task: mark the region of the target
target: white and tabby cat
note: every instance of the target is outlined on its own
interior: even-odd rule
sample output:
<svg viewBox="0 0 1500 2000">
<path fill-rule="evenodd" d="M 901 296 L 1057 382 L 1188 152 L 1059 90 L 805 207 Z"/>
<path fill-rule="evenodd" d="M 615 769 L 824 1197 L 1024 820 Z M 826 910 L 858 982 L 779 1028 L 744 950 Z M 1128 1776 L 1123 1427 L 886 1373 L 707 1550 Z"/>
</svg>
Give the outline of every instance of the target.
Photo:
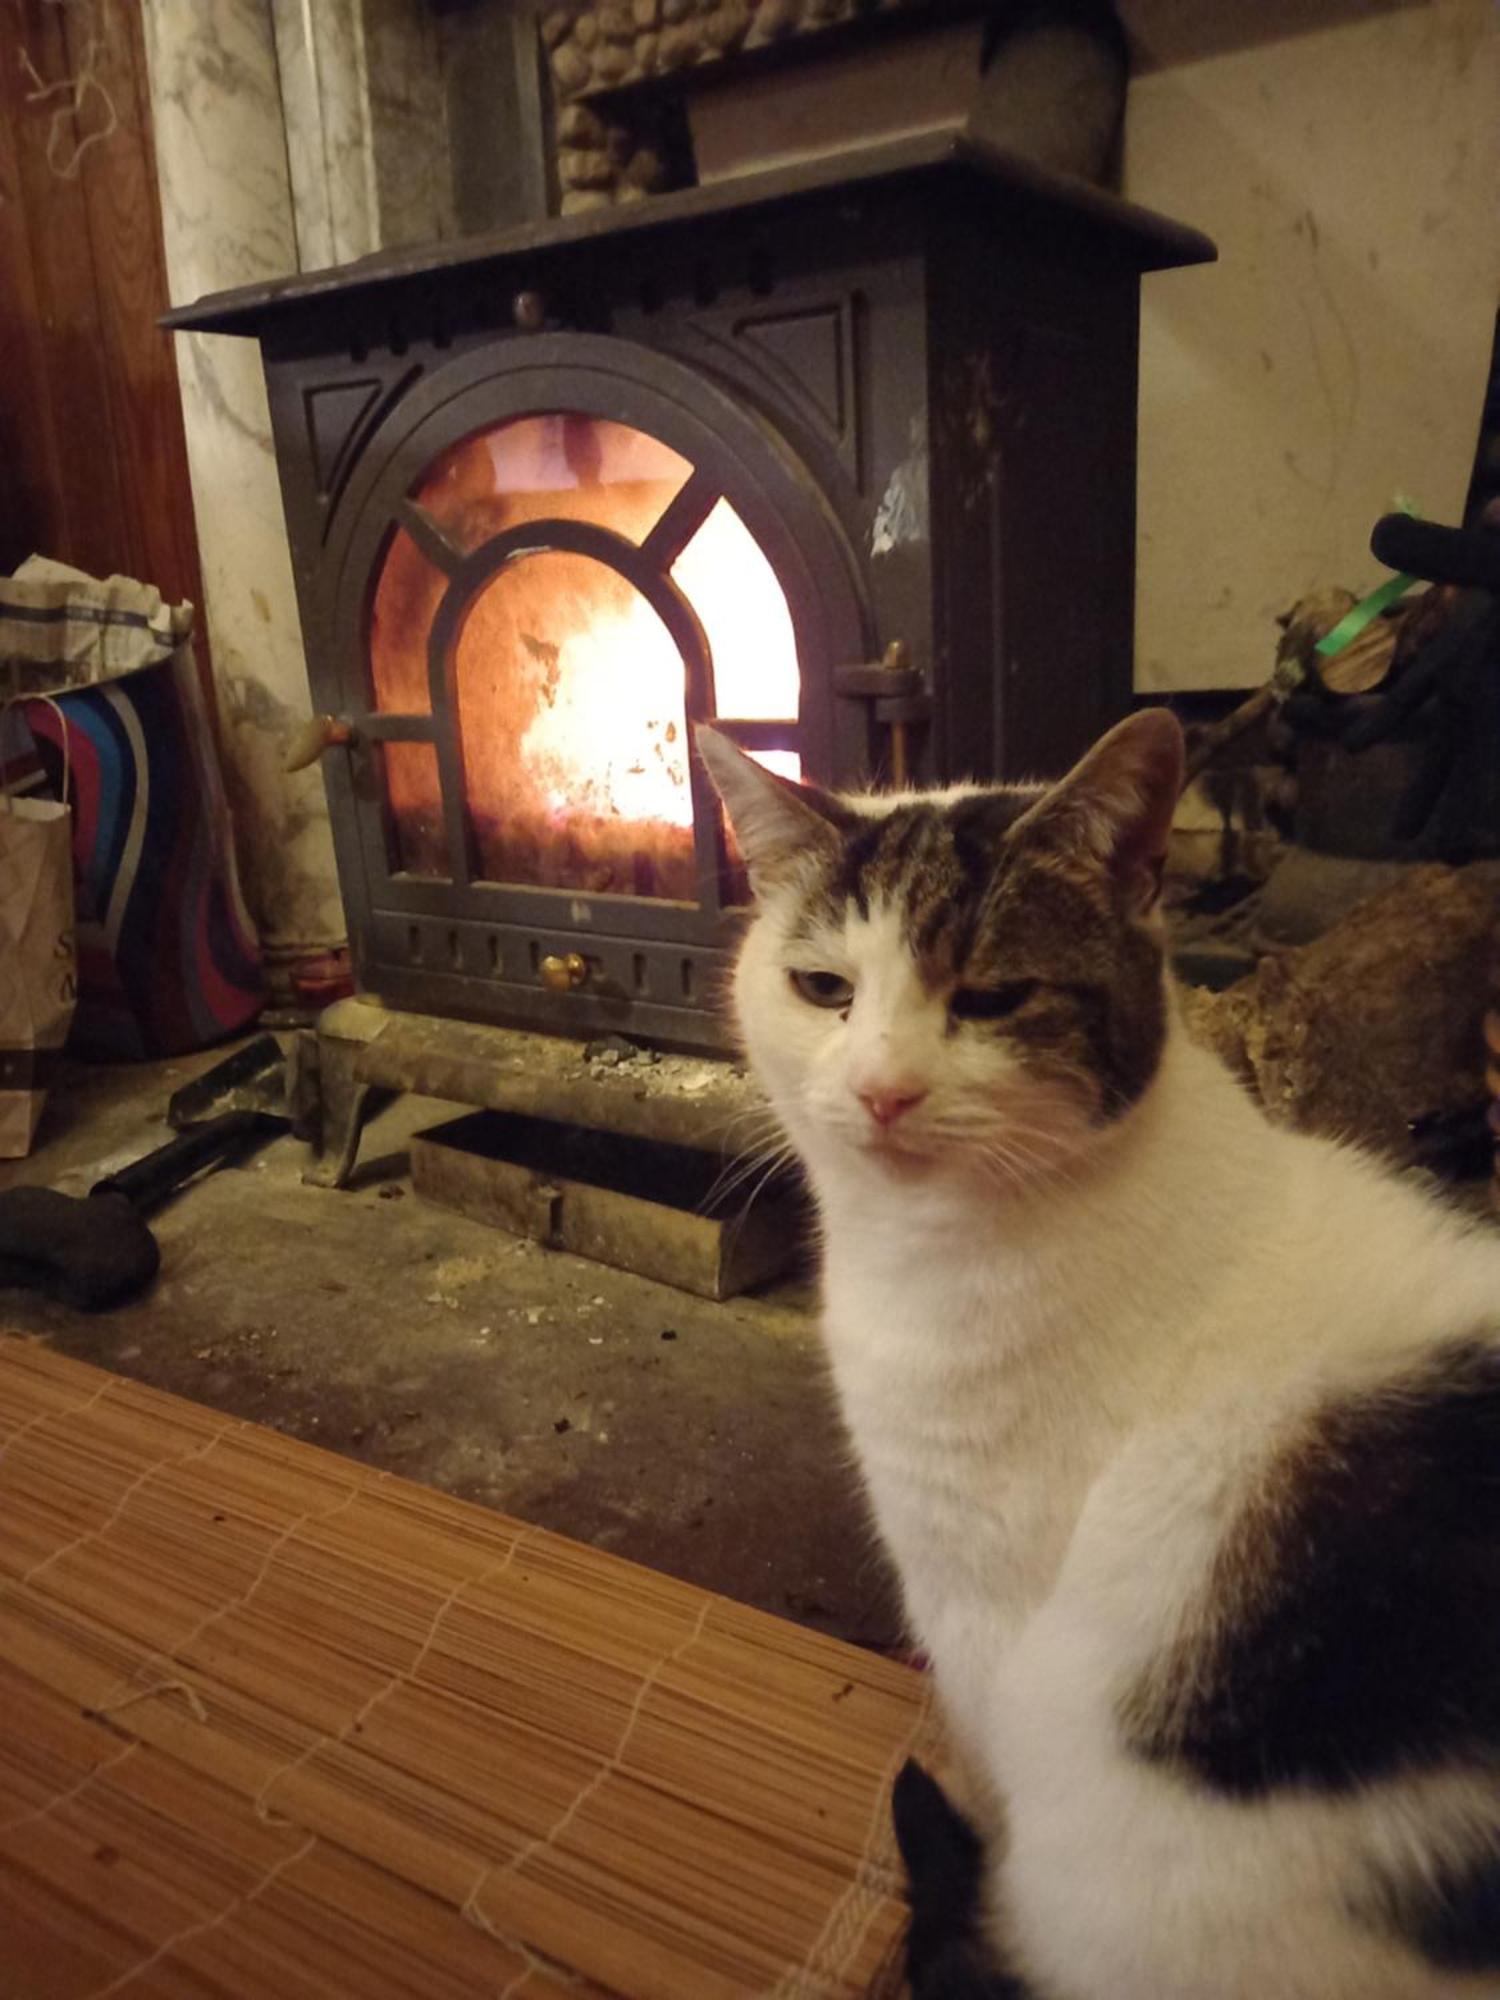
<svg viewBox="0 0 1500 2000">
<path fill-rule="evenodd" d="M 759 906 L 736 972 L 736 1009 L 752 1063 L 810 1174 L 822 1219 L 826 1345 L 876 1516 L 977 1794 L 992 1984 L 959 1948 L 919 1991 L 1019 1993 L 1041 2000 L 1445 2000 L 1500 1993 L 1500 1242 L 1353 1150 L 1270 1127 L 1229 1075 L 1178 1026 L 1155 903 L 1181 766 L 1178 726 L 1157 710 L 1122 723 L 1059 785 L 840 800 L 771 776 L 710 730 L 698 738 L 750 866 Z"/>
</svg>

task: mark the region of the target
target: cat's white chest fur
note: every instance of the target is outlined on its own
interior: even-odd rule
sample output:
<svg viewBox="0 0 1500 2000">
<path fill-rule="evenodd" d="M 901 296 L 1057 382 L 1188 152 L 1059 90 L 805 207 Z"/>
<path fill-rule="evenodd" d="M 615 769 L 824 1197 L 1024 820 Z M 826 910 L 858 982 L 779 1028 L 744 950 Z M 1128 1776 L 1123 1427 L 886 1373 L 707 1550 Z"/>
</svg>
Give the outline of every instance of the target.
<svg viewBox="0 0 1500 2000">
<path fill-rule="evenodd" d="M 1049 1586 L 1064 1553 L 1071 1514 L 1064 1489 L 1079 1482 L 1078 1453 L 1041 1429 L 1028 1402 L 1029 1368 L 985 1338 L 983 1272 L 935 1268 L 895 1279 L 856 1251 L 851 1258 L 829 1255 L 825 1331 L 843 1412 L 857 1444 L 875 1518 L 900 1572 L 911 1630 L 934 1662 L 951 1728 L 973 1771 L 982 1768 L 985 1715 L 995 1675 Z"/>
<path fill-rule="evenodd" d="M 1110 1397 L 1096 1393 L 1086 1365 L 1076 1372 L 1060 1400 L 1056 1358 L 1077 1309 L 1071 1287 L 1047 1283 L 1045 1260 L 998 1255 L 993 1232 L 962 1216 L 944 1218 L 900 1192 L 853 1214 L 833 1200 L 825 1268 L 825 1335 L 844 1416 L 855 1442 L 878 1527 L 898 1566 L 913 1634 L 933 1660 L 952 1732 L 977 1776 L 995 1685 L 1029 1620 L 1050 1595 L 1087 1492 L 1149 1391 L 1145 1379 L 1114 1378 Z"/>
<path fill-rule="evenodd" d="M 1062 1554 L 1070 1462 L 1076 1477 L 1080 1443 L 1041 1422 L 1034 1394 L 1036 1370 L 1027 1353 L 996 1337 L 993 1274 L 979 1261 L 935 1254 L 877 1255 L 863 1230 L 853 1243 L 831 1242 L 825 1279 L 825 1332 L 842 1407 L 856 1442 L 879 1524 L 901 1567 L 913 1620 L 924 1643 L 933 1644 L 935 1622 L 954 1601 L 977 1596 L 1012 1632 L 1044 1592 Z M 899 1232 L 899 1216 L 870 1220 Z"/>
</svg>

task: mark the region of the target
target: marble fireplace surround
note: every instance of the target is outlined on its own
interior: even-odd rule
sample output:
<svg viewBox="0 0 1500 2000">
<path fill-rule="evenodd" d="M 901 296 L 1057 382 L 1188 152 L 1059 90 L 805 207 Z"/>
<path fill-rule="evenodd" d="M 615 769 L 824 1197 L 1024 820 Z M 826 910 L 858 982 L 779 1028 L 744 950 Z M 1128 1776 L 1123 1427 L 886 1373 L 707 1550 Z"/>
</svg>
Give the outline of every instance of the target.
<svg viewBox="0 0 1500 2000">
<path fill-rule="evenodd" d="M 416 0 L 146 0 L 143 8 L 170 295 L 175 306 L 216 290 L 352 260 L 379 248 L 454 234 L 441 81 L 431 17 Z M 286 754 L 308 715 L 307 677 L 263 378 L 257 353 L 247 344 L 188 332 L 175 336 L 226 767 L 250 906 L 261 931 L 273 982 L 301 959 L 342 941 L 345 931 L 323 786 L 317 769 L 286 773 Z"/>
</svg>

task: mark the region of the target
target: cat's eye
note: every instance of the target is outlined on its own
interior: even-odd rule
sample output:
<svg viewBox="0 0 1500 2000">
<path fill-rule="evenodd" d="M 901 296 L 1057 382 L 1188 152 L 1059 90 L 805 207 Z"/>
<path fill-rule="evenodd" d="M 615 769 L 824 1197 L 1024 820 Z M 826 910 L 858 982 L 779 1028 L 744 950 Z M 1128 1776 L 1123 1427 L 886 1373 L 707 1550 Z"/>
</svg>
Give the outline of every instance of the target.
<svg viewBox="0 0 1500 2000">
<path fill-rule="evenodd" d="M 830 972 L 793 970 L 790 974 L 791 985 L 803 999 L 816 1006 L 831 1009 L 844 1009 L 852 1003 L 854 989 L 851 980 Z"/>
<path fill-rule="evenodd" d="M 1016 1013 L 1036 991 L 1038 982 L 1031 980 L 1016 980 L 988 987 L 960 987 L 952 994 L 949 1005 L 951 1015 L 955 1020 L 994 1021 L 1003 1019 Z"/>
</svg>

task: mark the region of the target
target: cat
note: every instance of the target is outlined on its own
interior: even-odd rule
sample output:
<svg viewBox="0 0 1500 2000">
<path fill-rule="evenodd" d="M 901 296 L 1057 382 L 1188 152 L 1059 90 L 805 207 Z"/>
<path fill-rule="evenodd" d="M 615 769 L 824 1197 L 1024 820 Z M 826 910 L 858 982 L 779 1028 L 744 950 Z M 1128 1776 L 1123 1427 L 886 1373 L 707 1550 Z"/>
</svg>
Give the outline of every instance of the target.
<svg viewBox="0 0 1500 2000">
<path fill-rule="evenodd" d="M 975 1846 L 911 1777 L 906 1804 L 938 1834 L 912 1879 L 931 1959 L 949 1920 L 972 1991 L 1040 2000 L 1441 2000 L 1500 1993 L 1500 1238 L 1354 1149 L 1275 1127 L 1180 1025 L 1158 901 L 1167 837 L 1182 777 L 1182 732 L 1164 709 L 1121 722 L 1058 784 L 851 797 L 781 779 L 706 726 L 696 738 L 745 858 L 757 905 L 734 970 L 733 1005 L 750 1062 L 808 1173 L 820 1217 L 824 1337 L 843 1415 L 963 1772 Z"/>
</svg>

